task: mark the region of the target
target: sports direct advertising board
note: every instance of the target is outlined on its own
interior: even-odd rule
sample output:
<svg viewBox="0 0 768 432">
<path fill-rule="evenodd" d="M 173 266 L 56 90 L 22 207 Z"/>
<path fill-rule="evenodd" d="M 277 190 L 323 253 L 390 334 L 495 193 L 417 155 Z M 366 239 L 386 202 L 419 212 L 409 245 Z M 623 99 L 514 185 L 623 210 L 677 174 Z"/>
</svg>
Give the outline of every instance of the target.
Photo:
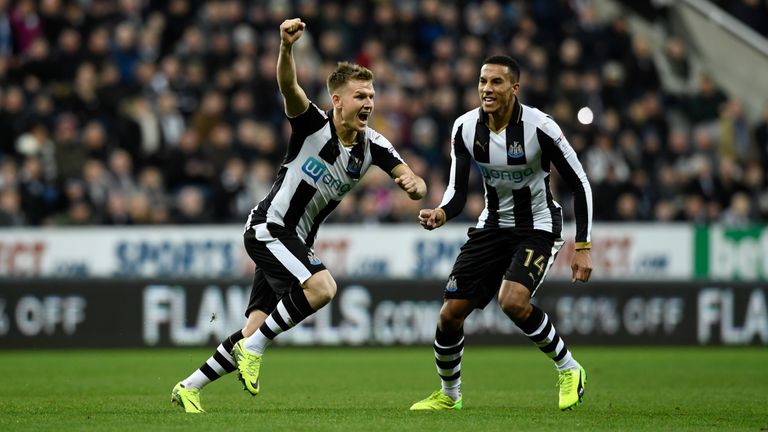
<svg viewBox="0 0 768 432">
<path fill-rule="evenodd" d="M 251 276 L 254 266 L 246 254 L 242 242 L 242 226 L 215 226 L 185 227 L 136 227 L 69 229 L 0 229 L 0 277 L 149 278 L 163 277 L 178 278 L 234 278 Z M 426 231 L 414 225 L 328 225 L 321 228 L 314 250 L 336 277 L 418 279 L 447 278 L 454 261 L 467 236 L 467 224 L 450 224 L 435 231 Z M 593 229 L 593 279 L 598 280 L 690 280 L 694 275 L 694 228 L 686 225 L 628 224 L 597 224 Z M 549 273 L 548 280 L 570 280 L 570 262 L 573 252 L 573 226 L 566 226 L 564 237 L 567 241 Z"/>
</svg>

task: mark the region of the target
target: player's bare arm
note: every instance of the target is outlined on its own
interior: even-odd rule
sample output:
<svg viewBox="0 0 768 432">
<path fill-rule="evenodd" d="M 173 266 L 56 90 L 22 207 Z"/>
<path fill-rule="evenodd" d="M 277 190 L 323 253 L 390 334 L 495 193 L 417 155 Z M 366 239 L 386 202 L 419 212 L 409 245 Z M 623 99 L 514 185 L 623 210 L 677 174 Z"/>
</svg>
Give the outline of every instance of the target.
<svg viewBox="0 0 768 432">
<path fill-rule="evenodd" d="M 574 282 L 578 281 L 587 282 L 591 275 L 592 270 L 591 249 L 577 249 L 573 256 L 571 265 L 572 273 L 572 281 Z"/>
<path fill-rule="evenodd" d="M 447 219 L 445 211 L 441 208 L 436 208 L 434 209 L 421 209 L 419 213 L 419 220 L 420 224 L 424 229 L 431 230 L 438 228 L 442 226 L 446 223 Z"/>
<path fill-rule="evenodd" d="M 281 42 L 277 65 L 277 79 L 280 90 L 284 98 L 284 106 L 285 112 L 288 117 L 294 117 L 299 115 L 306 111 L 309 106 L 309 101 L 304 91 L 299 85 L 297 79 L 295 63 L 293 56 L 292 49 L 294 43 L 301 37 L 307 25 L 298 18 L 286 20 L 280 25 L 280 32 Z"/>
<path fill-rule="evenodd" d="M 422 178 L 418 176 L 405 164 L 400 164 L 393 169 L 392 173 L 395 182 L 401 189 L 407 193 L 412 200 L 421 200 L 426 194 L 426 190 L 427 190 L 425 182 Z"/>
</svg>

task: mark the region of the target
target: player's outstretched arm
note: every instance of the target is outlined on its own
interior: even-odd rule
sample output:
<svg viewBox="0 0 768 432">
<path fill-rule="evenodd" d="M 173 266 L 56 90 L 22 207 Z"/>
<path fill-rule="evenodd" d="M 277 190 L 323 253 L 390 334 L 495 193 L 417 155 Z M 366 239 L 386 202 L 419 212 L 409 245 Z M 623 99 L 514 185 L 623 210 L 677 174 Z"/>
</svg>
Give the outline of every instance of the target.
<svg viewBox="0 0 768 432">
<path fill-rule="evenodd" d="M 395 183 L 408 194 L 411 199 L 416 200 L 422 199 L 426 194 L 427 189 L 425 181 L 414 173 L 406 164 L 400 164 L 392 170 L 392 175 L 393 173 Z"/>
<path fill-rule="evenodd" d="M 284 106 L 285 112 L 288 117 L 294 117 L 299 115 L 306 111 L 309 105 L 309 101 L 304 91 L 298 84 L 295 64 L 292 51 L 293 45 L 302 35 L 307 25 L 298 18 L 286 20 L 280 25 L 280 32 L 281 42 L 277 65 L 277 79 L 280 90 L 284 98 Z"/>
<path fill-rule="evenodd" d="M 445 211 L 440 207 L 433 209 L 421 209 L 419 213 L 419 223 L 424 229 L 431 230 L 438 228 L 442 226 L 446 223 L 447 219 Z"/>
</svg>

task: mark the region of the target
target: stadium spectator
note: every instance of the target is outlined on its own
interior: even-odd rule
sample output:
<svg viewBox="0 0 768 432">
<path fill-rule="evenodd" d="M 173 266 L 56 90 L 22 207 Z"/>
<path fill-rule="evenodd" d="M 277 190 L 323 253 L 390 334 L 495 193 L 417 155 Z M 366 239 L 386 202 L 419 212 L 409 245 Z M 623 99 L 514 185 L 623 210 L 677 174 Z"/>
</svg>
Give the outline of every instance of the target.
<svg viewBox="0 0 768 432">
<path fill-rule="evenodd" d="M 160 128 L 162 148 L 165 149 L 177 146 L 186 127 L 186 121 L 178 108 L 178 99 L 175 93 L 171 91 L 164 91 L 159 95 L 157 107 L 157 116 Z M 161 161 L 156 160 L 151 162 L 157 163 Z"/>
<path fill-rule="evenodd" d="M 754 138 L 759 156 L 759 160 L 762 161 L 762 166 L 764 167 L 768 166 L 768 102 L 762 112 L 761 119 L 754 132 Z"/>
<path fill-rule="evenodd" d="M 732 226 L 748 226 L 750 222 L 752 214 L 754 211 L 749 196 L 743 192 L 738 192 L 732 196 L 730 204 L 723 213 L 722 219 L 725 224 Z"/>
<path fill-rule="evenodd" d="M 106 129 L 100 121 L 94 120 L 90 120 L 84 127 L 82 131 L 81 141 L 84 148 L 89 159 L 93 159 L 105 161 L 112 152 L 115 146 L 107 135 Z M 118 148 L 119 151 L 124 151 Z"/>
<path fill-rule="evenodd" d="M 125 193 L 119 190 L 114 190 L 109 193 L 106 205 L 107 209 L 105 214 L 102 219 L 102 223 L 106 225 L 132 225 L 133 221 L 129 212 L 129 208 L 128 199 Z"/>
<path fill-rule="evenodd" d="M 23 54 L 27 51 L 37 38 L 43 34 L 42 22 L 37 12 L 36 6 L 34 0 L 19 0 L 11 11 L 10 16 L 10 25 L 13 33 L 14 49 L 16 53 Z"/>
<path fill-rule="evenodd" d="M 52 57 L 53 61 L 56 65 L 55 71 L 57 72 L 56 80 L 66 82 L 70 82 L 74 80 L 77 68 L 82 62 L 84 58 L 82 44 L 82 35 L 74 28 L 69 27 L 63 29 L 58 37 Z"/>
<path fill-rule="evenodd" d="M 22 89 L 17 86 L 8 86 L 0 94 L 1 99 L 0 112 L 0 155 L 20 159 L 16 151 L 15 145 L 17 137 L 23 133 L 26 129 L 30 120 L 30 116 L 25 111 L 25 107 L 27 99 Z"/>
<path fill-rule="evenodd" d="M 172 216 L 172 222 L 175 224 L 185 225 L 211 223 L 212 220 L 209 214 L 209 209 L 205 207 L 205 199 L 204 194 L 198 187 L 190 186 L 185 186 L 178 191 L 176 198 L 176 204 L 175 211 Z"/>
<path fill-rule="evenodd" d="M 25 217 L 21 207 L 21 199 L 16 189 L 8 187 L 6 188 L 0 188 L 0 226 L 6 227 L 9 226 L 21 226 L 25 224 Z"/>
<path fill-rule="evenodd" d="M 21 200 L 21 206 L 24 212 L 25 218 L 30 225 L 41 225 L 45 220 L 55 209 L 58 199 L 58 191 L 55 185 L 45 179 L 42 163 L 39 158 L 33 157 L 29 157 L 24 160 L 23 165 L 19 173 L 18 190 Z"/>
<path fill-rule="evenodd" d="M 110 154 L 108 162 L 108 167 L 110 175 L 109 182 L 109 186 L 110 192 L 118 191 L 129 195 L 137 192 L 137 186 L 134 174 L 132 158 L 127 151 L 120 149 L 116 149 Z"/>
<path fill-rule="evenodd" d="M 691 72 L 691 67 L 686 47 L 681 39 L 677 37 L 670 37 L 666 42 L 664 48 L 664 54 L 673 74 L 679 81 L 684 83 L 689 80 Z"/>
<path fill-rule="evenodd" d="M 165 174 L 165 181 L 171 191 L 176 190 L 184 186 L 193 185 L 200 187 L 206 187 L 214 175 L 213 167 L 201 147 L 198 134 L 194 129 L 188 129 L 182 136 L 178 146 L 170 151 Z"/>
<path fill-rule="evenodd" d="M 48 181 L 55 181 L 57 174 L 55 155 L 55 145 L 50 138 L 47 126 L 42 122 L 36 122 L 30 126 L 29 131 L 21 135 L 17 138 L 15 152 L 23 157 L 35 157 L 39 158 L 43 166 L 44 176 Z"/>
<path fill-rule="evenodd" d="M 712 78 L 707 74 L 702 74 L 699 78 L 699 86 L 697 92 L 692 95 L 688 103 L 688 116 L 694 125 L 714 121 L 719 118 L 722 106 L 727 100 L 726 96 L 716 85 Z"/>
<path fill-rule="evenodd" d="M 63 113 L 57 118 L 53 138 L 55 146 L 56 171 L 61 179 L 66 179 L 78 177 L 87 157 L 86 149 L 82 146 L 78 139 L 77 119 L 70 113 Z"/>
<path fill-rule="evenodd" d="M 220 122 L 213 127 L 206 145 L 205 152 L 213 167 L 214 173 L 221 173 L 224 169 L 230 159 L 237 156 L 233 146 L 233 134 L 232 129 L 228 123 L 224 122 Z"/>
<path fill-rule="evenodd" d="M 101 160 L 91 159 L 85 162 L 82 171 L 82 178 L 84 181 L 85 194 L 87 201 L 92 207 L 95 216 L 102 216 L 106 211 L 106 205 L 111 192 L 110 188 L 111 184 L 110 179 L 110 174 Z"/>
<path fill-rule="evenodd" d="M 255 159 L 250 165 L 246 181 L 246 185 L 249 196 L 249 203 L 257 202 L 269 192 L 273 180 L 275 176 L 276 171 L 274 167 L 269 161 L 262 159 Z"/>
<path fill-rule="evenodd" d="M 653 212 L 653 219 L 660 222 L 665 222 L 667 223 L 674 222 L 677 215 L 677 210 L 676 206 L 672 202 L 665 200 L 657 200 Z"/>
<path fill-rule="evenodd" d="M 225 163 L 221 170 L 216 171 L 221 173 L 218 175 L 211 192 L 213 205 L 213 218 L 215 223 L 231 223 L 240 222 L 243 216 L 257 199 L 252 199 L 248 191 L 246 183 L 246 166 L 242 159 L 235 157 L 230 157 Z M 265 196 L 268 191 L 262 190 L 263 194 L 261 197 Z"/>
<path fill-rule="evenodd" d="M 136 192 L 128 197 L 128 219 L 134 224 L 149 224 L 154 222 L 152 218 L 152 210 L 150 207 L 150 202 L 147 195 L 140 192 Z"/>
<path fill-rule="evenodd" d="M 757 156 L 753 144 L 752 137 L 748 128 L 743 105 L 738 99 L 730 99 L 724 106 L 720 115 L 720 136 L 719 157 L 734 159 L 742 163 L 752 159 Z"/>
<path fill-rule="evenodd" d="M 4 188 L 17 189 L 19 184 L 18 167 L 16 163 L 13 159 L 8 158 L 0 162 L 0 189 Z"/>
<path fill-rule="evenodd" d="M 12 29 L 9 14 L 9 4 L 8 0 L 0 0 L 0 58 L 9 58 L 13 53 L 13 44 Z"/>
<path fill-rule="evenodd" d="M 84 201 L 78 201 L 71 203 L 65 212 L 55 215 L 54 220 L 57 225 L 74 225 L 85 226 L 97 223 L 97 220 L 93 213 L 93 209 L 91 205 Z"/>
</svg>

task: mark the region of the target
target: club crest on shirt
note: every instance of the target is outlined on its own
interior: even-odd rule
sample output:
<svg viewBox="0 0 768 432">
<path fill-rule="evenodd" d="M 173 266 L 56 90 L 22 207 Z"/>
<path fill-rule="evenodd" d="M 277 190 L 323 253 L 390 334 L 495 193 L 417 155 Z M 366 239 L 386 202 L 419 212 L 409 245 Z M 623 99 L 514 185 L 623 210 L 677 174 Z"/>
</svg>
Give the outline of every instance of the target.
<svg viewBox="0 0 768 432">
<path fill-rule="evenodd" d="M 310 264 L 314 265 L 318 265 L 322 263 L 320 259 L 320 258 L 315 255 L 314 251 L 310 251 L 307 256 Z"/>
<path fill-rule="evenodd" d="M 451 276 L 447 282 L 445 290 L 448 292 L 454 292 L 458 290 L 457 282 L 454 276 Z"/>
<path fill-rule="evenodd" d="M 350 177 L 354 179 L 359 179 L 363 162 L 361 158 L 359 158 L 354 155 L 350 155 L 350 157 L 347 165 L 346 170 Z"/>
<path fill-rule="evenodd" d="M 510 144 L 508 144 L 508 149 L 507 153 L 508 157 L 516 159 L 519 158 L 524 157 L 525 155 L 523 147 L 518 141 L 514 141 Z"/>
</svg>

